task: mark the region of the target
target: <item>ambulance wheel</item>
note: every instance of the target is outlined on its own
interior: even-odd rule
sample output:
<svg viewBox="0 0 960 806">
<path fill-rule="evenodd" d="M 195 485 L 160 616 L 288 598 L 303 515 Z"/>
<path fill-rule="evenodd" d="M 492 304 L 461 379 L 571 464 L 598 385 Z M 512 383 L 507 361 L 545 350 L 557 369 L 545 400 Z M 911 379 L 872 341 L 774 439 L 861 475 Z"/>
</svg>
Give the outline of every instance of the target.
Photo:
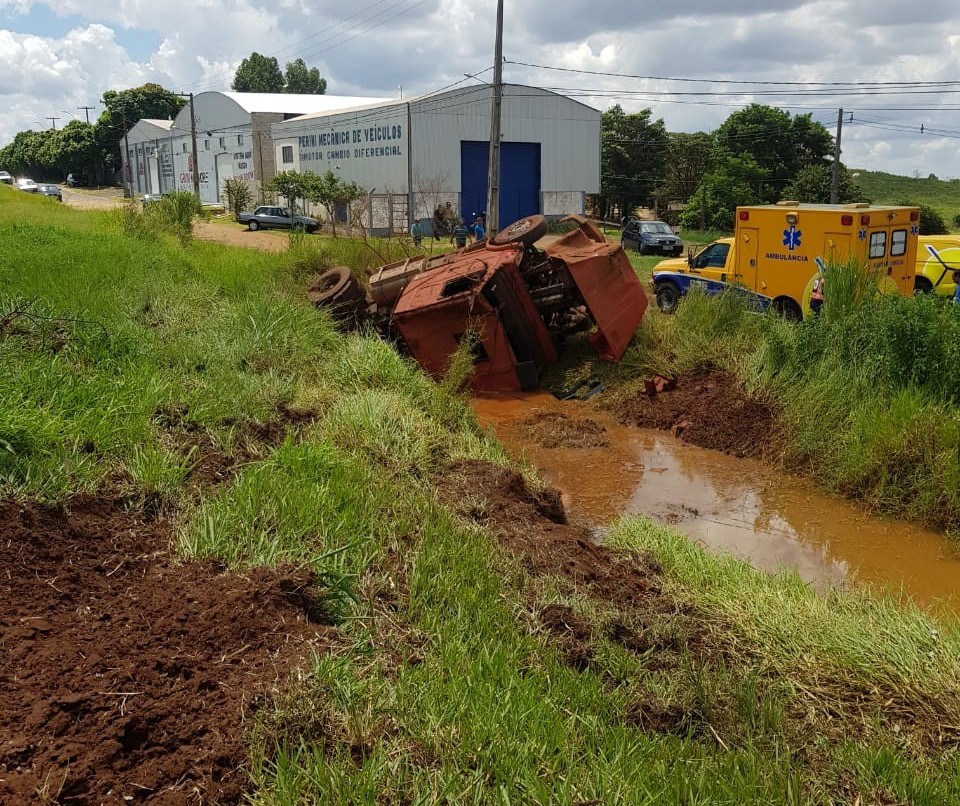
<svg viewBox="0 0 960 806">
<path fill-rule="evenodd" d="M 772 306 L 775 313 L 790 322 L 800 322 L 803 318 L 803 314 L 801 308 L 793 299 L 786 297 L 782 297 L 774 300 Z"/>
<path fill-rule="evenodd" d="M 914 294 L 917 295 L 933 293 L 933 285 L 929 279 L 923 276 L 916 276 L 914 284 Z"/>
<path fill-rule="evenodd" d="M 341 266 L 333 268 L 324 273 L 308 291 L 308 299 L 317 307 L 358 301 L 363 298 L 362 290 L 358 282 L 351 272 L 349 268 Z"/>
<path fill-rule="evenodd" d="M 490 240 L 494 245 L 521 244 L 526 247 L 531 246 L 548 232 L 548 225 L 544 215 L 535 215 L 520 219 L 507 227 L 501 230 Z"/>
<path fill-rule="evenodd" d="M 681 292 L 679 286 L 674 282 L 668 280 L 657 285 L 655 291 L 658 308 L 664 313 L 669 314 L 674 313 L 678 307 L 681 296 Z"/>
</svg>

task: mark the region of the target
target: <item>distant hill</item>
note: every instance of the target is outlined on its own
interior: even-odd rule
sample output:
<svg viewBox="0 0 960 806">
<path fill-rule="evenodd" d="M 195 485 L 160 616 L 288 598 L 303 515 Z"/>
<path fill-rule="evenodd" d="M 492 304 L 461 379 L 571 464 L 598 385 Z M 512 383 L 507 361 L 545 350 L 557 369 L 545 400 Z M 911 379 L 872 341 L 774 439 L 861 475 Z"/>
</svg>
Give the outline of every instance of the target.
<svg viewBox="0 0 960 806">
<path fill-rule="evenodd" d="M 857 176 L 855 180 L 864 191 L 865 198 L 874 203 L 887 204 L 894 204 L 904 200 L 929 205 L 941 213 L 950 228 L 957 229 L 953 224 L 954 218 L 960 214 L 960 180 L 945 181 L 935 178 L 915 178 L 895 175 L 887 173 L 851 168 L 850 173 Z"/>
</svg>

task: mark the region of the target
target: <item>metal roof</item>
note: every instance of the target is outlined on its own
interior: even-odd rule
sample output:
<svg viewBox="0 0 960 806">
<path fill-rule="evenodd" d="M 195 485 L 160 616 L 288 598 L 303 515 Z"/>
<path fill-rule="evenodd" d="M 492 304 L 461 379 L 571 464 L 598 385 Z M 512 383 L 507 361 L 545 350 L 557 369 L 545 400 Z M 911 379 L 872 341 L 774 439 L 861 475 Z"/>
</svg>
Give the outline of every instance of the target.
<svg viewBox="0 0 960 806">
<path fill-rule="evenodd" d="M 248 113 L 302 114 L 307 113 L 328 114 L 345 109 L 384 102 L 390 99 L 364 97 L 302 94 L 221 92 L 219 94 L 233 101 Z"/>
</svg>

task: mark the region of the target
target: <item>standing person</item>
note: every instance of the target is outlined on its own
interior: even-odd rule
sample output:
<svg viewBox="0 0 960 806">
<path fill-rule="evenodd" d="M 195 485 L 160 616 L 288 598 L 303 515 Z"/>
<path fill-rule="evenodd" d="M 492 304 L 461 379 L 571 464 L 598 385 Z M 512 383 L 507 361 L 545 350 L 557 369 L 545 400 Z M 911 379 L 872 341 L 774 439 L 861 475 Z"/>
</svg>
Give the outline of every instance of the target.
<svg viewBox="0 0 960 806">
<path fill-rule="evenodd" d="M 439 241 L 444 222 L 443 219 L 443 209 L 439 202 L 434 211 L 432 225 L 434 241 Z"/>
<path fill-rule="evenodd" d="M 410 233 L 412 237 L 414 247 L 420 248 L 422 241 L 422 233 L 423 235 L 422 227 L 419 220 L 415 220 L 410 229 Z"/>
<path fill-rule="evenodd" d="M 459 219 L 451 234 L 451 244 L 455 241 L 457 250 L 465 247 L 469 236 L 469 232 L 462 219 Z"/>
<path fill-rule="evenodd" d="M 447 232 L 451 232 L 458 221 L 462 222 L 453 208 L 451 202 L 447 201 L 443 211 L 443 221 Z"/>
<path fill-rule="evenodd" d="M 810 305 L 811 311 L 815 314 L 819 314 L 824 302 L 824 288 L 825 278 L 821 273 L 814 282 L 811 292 L 810 301 Z"/>
<path fill-rule="evenodd" d="M 960 304 L 960 270 L 955 270 L 952 274 L 952 278 L 956 286 L 953 297 L 953 304 Z"/>
<path fill-rule="evenodd" d="M 473 232 L 475 240 L 478 243 L 483 242 L 485 235 L 485 229 L 480 216 L 477 216 L 473 226 Z"/>
</svg>

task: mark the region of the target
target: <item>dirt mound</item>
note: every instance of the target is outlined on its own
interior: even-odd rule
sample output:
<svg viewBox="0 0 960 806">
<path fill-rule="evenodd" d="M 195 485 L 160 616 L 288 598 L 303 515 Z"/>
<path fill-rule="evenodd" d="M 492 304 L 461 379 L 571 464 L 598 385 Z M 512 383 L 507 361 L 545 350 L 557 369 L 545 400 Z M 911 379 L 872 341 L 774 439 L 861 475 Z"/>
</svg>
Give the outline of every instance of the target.
<svg viewBox="0 0 960 806">
<path fill-rule="evenodd" d="M 635 426 L 669 431 L 682 440 L 703 447 L 721 451 L 739 457 L 768 458 L 776 454 L 780 440 L 774 408 L 768 403 L 749 397 L 733 376 L 723 371 L 707 371 L 678 377 L 670 386 L 647 384 L 635 394 L 616 396 L 604 403 L 622 423 Z"/>
<path fill-rule="evenodd" d="M 307 575 L 257 569 L 245 575 L 224 572 L 213 563 L 174 565 L 168 556 L 169 525 L 160 519 L 145 523 L 113 501 L 93 500 L 74 504 L 69 511 L 9 501 L 0 502 L 0 743 L 0 802 L 7 804 L 46 802 L 89 804 L 239 802 L 246 784 L 243 722 L 255 706 L 304 654 L 306 642 L 323 643 L 333 629 L 310 623 L 317 617 L 316 594 Z"/>
<path fill-rule="evenodd" d="M 588 418 L 575 418 L 561 412 L 545 411 L 535 413 L 521 422 L 520 426 L 524 437 L 548 449 L 565 448 L 604 448 L 611 444 L 605 428 L 595 420 Z"/>
<path fill-rule="evenodd" d="M 574 589 L 595 599 L 602 608 L 619 614 L 605 629 L 605 638 L 639 654 L 680 651 L 700 647 L 698 630 L 688 607 L 662 592 L 659 565 L 649 556 L 619 554 L 593 542 L 584 530 L 566 523 L 556 490 L 532 491 L 518 472 L 479 461 L 465 461 L 454 464 L 435 482 L 442 498 L 456 513 L 483 524 L 507 550 L 519 557 L 530 574 L 564 577 Z M 593 631 L 587 622 L 564 606 L 550 604 L 538 616 L 541 628 L 559 640 L 569 662 L 576 668 L 586 668 L 592 656 Z M 677 637 L 672 646 L 662 639 L 663 633 Z"/>
</svg>

